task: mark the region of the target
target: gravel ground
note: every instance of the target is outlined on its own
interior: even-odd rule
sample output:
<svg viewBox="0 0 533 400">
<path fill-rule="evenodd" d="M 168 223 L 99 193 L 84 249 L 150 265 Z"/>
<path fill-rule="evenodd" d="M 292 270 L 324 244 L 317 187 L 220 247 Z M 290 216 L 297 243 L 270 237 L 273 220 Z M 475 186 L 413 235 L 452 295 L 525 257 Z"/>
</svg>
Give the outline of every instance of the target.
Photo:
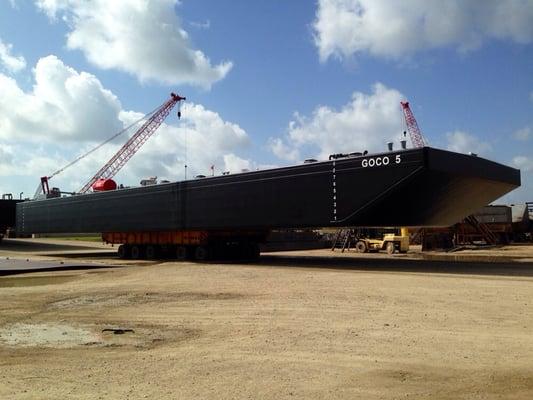
<svg viewBox="0 0 533 400">
<path fill-rule="evenodd" d="M 332 255 L 325 250 L 268 255 L 255 264 L 154 262 L 132 263 L 123 268 L 46 272 L 0 277 L 0 399 L 328 399 L 335 398 L 356 399 L 533 399 L 533 263 L 454 263 L 377 255 L 360 258 L 353 254 Z M 15 247 L 0 249 L 0 257 L 46 257 L 28 247 Z M 48 256 L 60 260 L 63 243 Z M 104 255 L 97 255 L 98 263 L 106 262 Z M 533 256 L 532 248 L 519 250 Z M 110 267 L 121 263 L 109 258 Z M 87 254 L 86 263 L 95 255 Z"/>
</svg>

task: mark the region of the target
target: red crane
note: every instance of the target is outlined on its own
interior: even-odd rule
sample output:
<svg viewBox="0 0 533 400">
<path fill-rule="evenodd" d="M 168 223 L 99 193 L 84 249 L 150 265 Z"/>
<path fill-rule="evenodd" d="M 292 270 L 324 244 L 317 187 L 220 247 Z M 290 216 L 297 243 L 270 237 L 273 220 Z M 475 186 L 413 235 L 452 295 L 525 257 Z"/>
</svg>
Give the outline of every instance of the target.
<svg viewBox="0 0 533 400">
<path fill-rule="evenodd" d="M 423 147 L 428 145 L 427 141 L 423 136 L 418 126 L 418 124 L 409 106 L 409 102 L 405 101 L 400 102 L 404 114 L 405 120 L 412 144 L 413 148 L 418 148 Z"/>
<path fill-rule="evenodd" d="M 160 107 L 118 151 L 83 187 L 79 191 L 79 193 L 86 193 L 99 180 L 111 179 L 131 158 L 158 128 L 169 114 L 173 107 L 179 102 L 186 99 L 171 92 L 171 98 Z M 177 116 L 180 117 L 180 111 Z"/>
<path fill-rule="evenodd" d="M 171 92 L 171 97 L 162 105 L 142 118 L 105 141 L 52 174 L 41 178 L 41 184 L 36 191 L 35 198 L 42 192 L 49 196 L 50 193 L 48 180 L 84 158 L 128 130 L 133 126 L 150 115 L 146 121 L 137 131 L 105 165 L 80 189 L 79 193 L 85 193 L 99 181 L 105 182 L 107 180 L 112 178 L 129 160 L 159 127 L 175 105 L 187 99 Z M 181 118 L 181 111 L 178 109 L 178 118 Z M 52 189 L 59 192 L 56 195 L 60 194 L 58 189 Z"/>
</svg>

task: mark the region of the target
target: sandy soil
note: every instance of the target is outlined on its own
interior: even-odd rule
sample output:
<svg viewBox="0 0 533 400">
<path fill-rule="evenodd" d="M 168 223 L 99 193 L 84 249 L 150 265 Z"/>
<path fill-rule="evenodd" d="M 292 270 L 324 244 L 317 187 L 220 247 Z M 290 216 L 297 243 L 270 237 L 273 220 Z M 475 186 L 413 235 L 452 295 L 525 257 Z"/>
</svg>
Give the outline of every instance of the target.
<svg viewBox="0 0 533 400">
<path fill-rule="evenodd" d="M 331 399 L 533 399 L 533 265 L 526 263 L 456 263 L 378 256 L 360 259 L 348 254 L 333 258 L 320 251 L 266 256 L 256 264 L 151 262 L 124 267 L 81 271 L 61 271 L 0 277 L 0 399 Z M 43 258 L 35 252 L 3 249 L 0 256 L 24 257 L 24 251 Z M 131 331 L 114 333 L 113 328 Z"/>
</svg>

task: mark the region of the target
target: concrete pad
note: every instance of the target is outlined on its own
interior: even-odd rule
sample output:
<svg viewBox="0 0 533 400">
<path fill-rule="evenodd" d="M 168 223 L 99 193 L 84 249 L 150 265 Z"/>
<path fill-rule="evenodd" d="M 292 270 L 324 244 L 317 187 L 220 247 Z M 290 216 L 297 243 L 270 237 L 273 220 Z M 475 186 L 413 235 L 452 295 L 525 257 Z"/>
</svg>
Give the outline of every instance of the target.
<svg viewBox="0 0 533 400">
<path fill-rule="evenodd" d="M 91 263 L 85 263 L 75 262 L 75 263 L 60 261 L 48 261 L 24 259 L 5 259 L 0 261 L 0 276 L 31 272 L 46 271 L 75 270 L 101 268 L 109 267 L 108 265 Z"/>
</svg>

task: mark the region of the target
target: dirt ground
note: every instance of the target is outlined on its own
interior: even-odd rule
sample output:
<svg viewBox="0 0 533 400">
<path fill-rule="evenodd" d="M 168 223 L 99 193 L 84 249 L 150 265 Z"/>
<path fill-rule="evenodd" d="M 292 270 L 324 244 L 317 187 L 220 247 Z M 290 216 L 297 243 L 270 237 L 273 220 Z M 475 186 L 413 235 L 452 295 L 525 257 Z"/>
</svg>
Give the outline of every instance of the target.
<svg viewBox="0 0 533 400">
<path fill-rule="evenodd" d="M 99 268 L 28 273 L 0 277 L 0 399 L 461 399 L 533 399 L 533 263 L 527 262 L 533 255 L 533 246 L 519 248 L 526 261 L 488 263 L 439 261 L 380 255 L 360 257 L 354 254 L 333 255 L 326 250 L 270 254 L 255 263 L 130 262 L 126 265 L 97 244 L 7 241 L 0 248 L 0 258 L 15 260 L 77 260 L 94 264 Z"/>
</svg>

